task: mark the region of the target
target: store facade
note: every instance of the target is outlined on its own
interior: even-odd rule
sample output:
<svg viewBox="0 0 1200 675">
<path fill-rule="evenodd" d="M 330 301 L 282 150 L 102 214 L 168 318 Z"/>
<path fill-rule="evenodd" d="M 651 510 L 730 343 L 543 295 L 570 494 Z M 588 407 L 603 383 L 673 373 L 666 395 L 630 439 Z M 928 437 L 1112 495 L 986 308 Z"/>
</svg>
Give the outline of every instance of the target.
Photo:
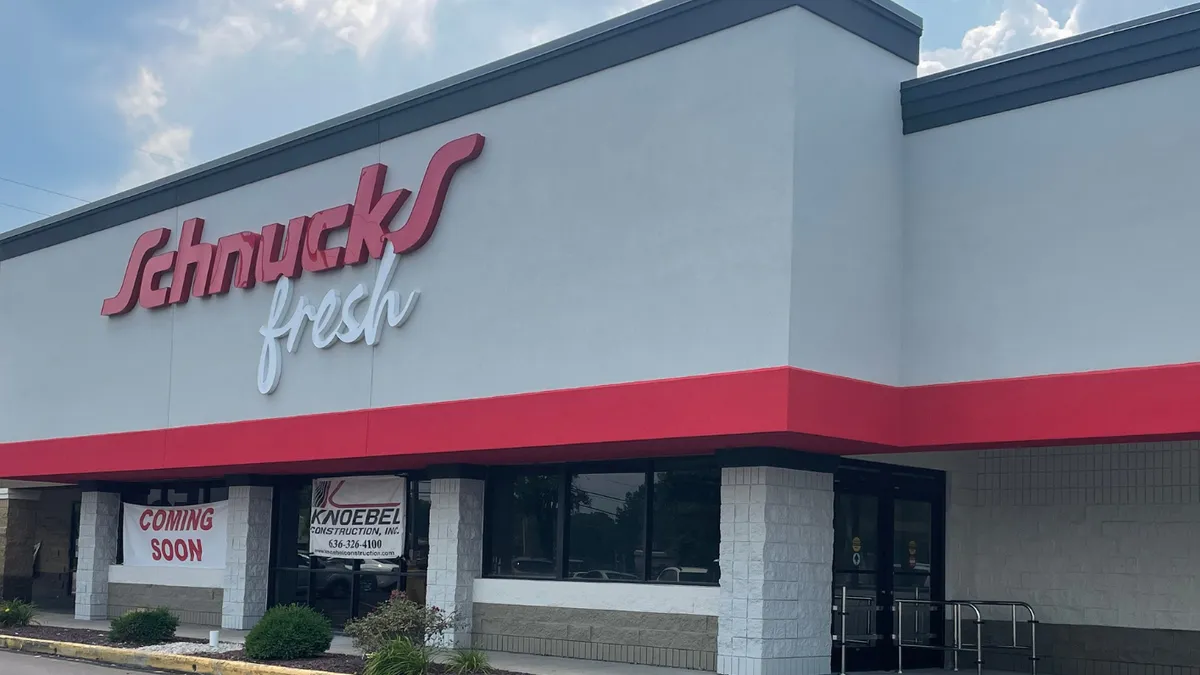
<svg viewBox="0 0 1200 675">
<path fill-rule="evenodd" d="M 668 0 L 546 46 L 0 237 L 0 438 L 4 548 L 0 591 L 101 619 L 135 607 L 167 605 L 187 622 L 247 628 L 273 603 L 307 602 L 342 624 L 398 590 L 458 614 L 449 641 L 491 649 L 742 673 L 820 673 L 976 664 L 962 630 L 1004 648 L 1015 609 L 1030 605 L 1037 627 L 1020 617 L 1016 647 L 985 653 L 985 667 L 1049 673 L 1200 673 L 1200 589 L 1193 580 L 1200 526 L 1200 326 L 1191 183 L 1200 125 L 1190 113 L 1200 69 L 1200 9 L 1192 7 L 958 71 L 915 80 L 921 20 L 885 0 Z"/>
</svg>

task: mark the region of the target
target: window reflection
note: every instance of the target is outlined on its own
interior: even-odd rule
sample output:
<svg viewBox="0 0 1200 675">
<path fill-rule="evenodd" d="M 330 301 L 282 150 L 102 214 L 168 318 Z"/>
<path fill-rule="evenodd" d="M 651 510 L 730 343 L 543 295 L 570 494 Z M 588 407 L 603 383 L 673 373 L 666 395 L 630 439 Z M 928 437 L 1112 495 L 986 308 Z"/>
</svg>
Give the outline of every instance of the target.
<svg viewBox="0 0 1200 675">
<path fill-rule="evenodd" d="M 700 470 L 656 472 L 654 476 L 653 548 L 650 580 L 677 583 L 715 583 L 719 581 L 720 573 L 718 562 L 720 534 L 720 469 L 704 469 Z"/>
<path fill-rule="evenodd" d="M 542 474 L 514 473 L 497 475 L 489 484 L 493 514 L 490 523 L 492 550 L 491 568 L 497 576 L 543 577 L 557 577 L 556 555 L 557 549 L 557 525 L 561 479 L 558 474 Z"/>
<path fill-rule="evenodd" d="M 643 574 L 643 549 L 645 526 L 646 478 L 644 473 L 599 473 L 595 474 L 577 474 L 572 477 L 573 499 L 569 525 L 570 537 L 568 575 L 571 579 L 625 581 L 641 581 Z"/>
<path fill-rule="evenodd" d="M 602 581 L 685 583 L 715 583 L 719 582 L 720 471 L 717 467 L 685 470 L 585 472 L 569 473 L 510 470 L 489 474 L 485 519 L 489 535 L 488 575 Z M 565 516 L 560 522 L 559 494 L 571 495 Z M 651 556 L 646 555 L 648 528 Z"/>
</svg>

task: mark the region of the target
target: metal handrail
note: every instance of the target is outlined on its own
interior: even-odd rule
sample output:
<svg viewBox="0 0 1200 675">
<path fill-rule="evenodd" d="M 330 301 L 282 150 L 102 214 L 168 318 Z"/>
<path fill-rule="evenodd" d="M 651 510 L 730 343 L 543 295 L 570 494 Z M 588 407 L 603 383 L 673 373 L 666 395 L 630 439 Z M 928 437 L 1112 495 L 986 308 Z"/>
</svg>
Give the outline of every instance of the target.
<svg viewBox="0 0 1200 675">
<path fill-rule="evenodd" d="M 977 606 L 970 601 L 953 601 L 897 599 L 893 603 L 894 620 L 896 632 L 893 636 L 897 650 L 897 675 L 903 674 L 903 650 L 905 646 L 912 648 L 937 649 L 944 651 L 950 651 L 953 655 L 954 670 L 958 672 L 958 652 L 974 650 L 976 659 L 976 675 L 982 675 L 982 616 Z M 927 645 L 916 643 L 905 644 L 903 637 L 903 608 L 905 604 L 919 606 L 942 607 L 951 609 L 954 617 L 954 646 Z M 961 627 L 961 611 L 965 606 L 975 612 L 976 640 L 975 645 L 967 645 L 963 642 Z"/>
<path fill-rule="evenodd" d="M 938 649 L 952 653 L 954 672 L 959 670 L 959 652 L 974 652 L 976 660 L 976 671 L 981 675 L 983 663 L 982 653 L 984 649 L 1029 649 L 1032 675 L 1037 675 L 1037 669 L 1036 614 L 1032 607 L 1026 603 L 1015 601 L 950 600 L 943 601 L 927 600 L 897 599 L 893 607 L 897 633 L 893 636 L 897 643 L 898 674 L 902 672 L 902 653 L 905 646 L 916 648 Z M 903 638 L 903 608 L 904 604 L 915 605 L 940 606 L 949 609 L 953 621 L 952 644 L 948 646 L 926 645 L 911 642 L 905 645 Z M 984 645 L 982 638 L 982 614 L 979 607 L 1010 607 L 1012 620 L 1011 645 Z M 1028 647 L 1020 644 L 1017 629 L 1017 608 L 1028 611 L 1031 641 Z M 975 614 L 975 639 L 973 643 L 964 638 L 962 608 L 970 608 Z"/>
<path fill-rule="evenodd" d="M 840 644 L 840 675 L 846 675 L 846 652 L 848 644 L 854 644 L 871 645 L 878 638 L 874 627 L 875 615 L 879 608 L 875 596 L 855 595 L 849 595 L 847 586 L 842 586 L 838 602 L 832 606 L 832 611 L 837 615 L 840 627 L 838 632 L 832 636 L 834 642 Z M 851 610 L 851 603 L 870 603 L 860 609 L 868 610 L 867 621 L 868 633 L 852 637 L 848 635 L 847 618 Z"/>
<path fill-rule="evenodd" d="M 1001 649 L 1030 650 L 1031 671 L 1033 675 L 1037 675 L 1037 664 L 1038 660 L 1037 649 L 1036 628 L 1038 621 L 1035 610 L 1027 603 L 1016 601 L 991 601 L 973 600 L 968 602 L 981 607 L 1008 607 L 1011 611 L 1011 644 L 989 646 L 988 649 Z M 1030 616 L 1026 622 L 1030 627 L 1030 643 L 1028 647 L 1019 643 L 1017 609 L 1024 609 Z"/>
<path fill-rule="evenodd" d="M 960 600 L 923 600 L 918 597 L 905 599 L 895 598 L 891 608 L 894 615 L 894 632 L 890 637 L 894 640 L 897 651 L 897 675 L 903 674 L 903 651 L 905 647 L 940 650 L 951 653 L 954 672 L 959 671 L 959 652 L 974 653 L 976 675 L 983 675 L 983 650 L 988 649 L 1029 650 L 1032 675 L 1037 675 L 1037 650 L 1036 627 L 1038 622 L 1035 610 L 1027 603 L 1015 601 Z M 881 608 L 875 595 L 851 595 L 846 586 L 842 586 L 832 608 L 840 629 L 831 637 L 839 649 L 841 658 L 840 673 L 846 675 L 847 645 L 870 645 L 880 638 L 874 625 L 876 613 Z M 944 609 L 949 613 L 953 623 L 950 644 L 924 644 L 912 641 L 906 643 L 904 637 L 904 605 Z M 980 607 L 1008 607 L 1011 613 L 1011 643 L 1006 645 L 984 645 L 982 631 L 983 621 Z M 867 611 L 867 634 L 850 636 L 848 631 L 847 618 L 851 611 Z M 1023 609 L 1029 616 L 1027 622 L 1030 626 L 1030 644 L 1026 646 L 1019 643 L 1017 609 Z M 966 638 L 963 625 L 963 608 L 974 612 L 975 637 L 973 642 Z M 916 616 L 914 626 L 914 638 L 932 636 L 931 632 L 920 633 L 920 617 Z M 854 603 L 865 603 L 856 608 Z"/>
</svg>

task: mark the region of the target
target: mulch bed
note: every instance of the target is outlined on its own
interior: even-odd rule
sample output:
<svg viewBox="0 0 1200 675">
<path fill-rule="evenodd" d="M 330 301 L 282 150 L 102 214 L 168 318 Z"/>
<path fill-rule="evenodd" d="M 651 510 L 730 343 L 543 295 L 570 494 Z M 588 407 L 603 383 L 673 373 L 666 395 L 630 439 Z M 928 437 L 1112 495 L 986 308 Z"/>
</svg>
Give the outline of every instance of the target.
<svg viewBox="0 0 1200 675">
<path fill-rule="evenodd" d="M 365 662 L 362 656 L 327 653 L 318 657 L 307 659 L 260 661 L 247 658 L 242 650 L 204 656 L 209 658 L 265 664 L 284 667 L 322 671 L 352 675 L 358 675 L 365 669 Z"/>
<path fill-rule="evenodd" d="M 197 657 L 249 662 L 351 675 L 360 675 L 365 667 L 365 662 L 361 656 L 327 653 L 316 658 L 281 661 L 257 661 L 246 657 L 242 650 L 216 654 L 201 654 Z M 99 646 L 130 648 L 135 646 L 111 642 L 108 638 L 108 632 L 89 629 L 46 626 L 28 626 L 28 627 L 0 629 L 0 634 L 12 636 Z M 434 663 L 430 675 L 440 675 L 450 672 L 443 666 Z M 206 640 L 183 638 L 175 638 L 175 642 L 207 643 Z M 490 670 L 491 675 L 524 675 L 508 671 Z"/>
<path fill-rule="evenodd" d="M 109 641 L 107 632 L 89 629 L 31 625 L 33 626 L 0 629 L 0 634 L 12 636 L 99 646 L 130 648 L 135 646 Z M 183 638 L 175 638 L 179 642 L 206 643 L 206 640 Z"/>
</svg>

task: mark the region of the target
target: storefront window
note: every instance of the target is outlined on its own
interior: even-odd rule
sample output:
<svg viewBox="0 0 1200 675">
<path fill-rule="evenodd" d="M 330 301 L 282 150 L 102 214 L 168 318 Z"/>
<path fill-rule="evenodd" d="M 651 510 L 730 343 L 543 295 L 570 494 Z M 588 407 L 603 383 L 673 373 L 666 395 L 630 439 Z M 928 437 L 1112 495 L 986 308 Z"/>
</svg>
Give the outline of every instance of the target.
<svg viewBox="0 0 1200 675">
<path fill-rule="evenodd" d="M 622 581 L 639 581 L 643 579 L 645 526 L 646 478 L 644 473 L 595 473 L 572 475 L 573 501 L 568 525 L 570 536 L 568 573 L 571 578 Z"/>
<path fill-rule="evenodd" d="M 488 540 L 487 572 L 489 576 L 565 579 L 576 581 L 658 582 L 711 584 L 719 582 L 718 553 L 719 549 L 720 469 L 712 467 L 672 469 L 669 462 L 656 466 L 643 462 L 639 471 L 637 465 L 607 471 L 591 470 L 582 466 L 533 473 L 526 470 L 495 470 L 488 476 L 488 495 L 485 511 Z M 559 504 L 570 496 L 566 514 L 561 514 Z"/>
<path fill-rule="evenodd" d="M 488 482 L 489 500 L 493 507 L 493 516 L 488 523 L 492 554 L 490 568 L 498 576 L 534 577 L 551 578 L 558 576 L 557 556 L 558 548 L 558 516 L 562 478 L 558 473 L 497 472 Z"/>
<path fill-rule="evenodd" d="M 427 568 L 428 550 L 430 481 L 409 480 L 407 490 L 406 531 L 408 554 L 399 558 L 356 560 L 310 555 L 309 523 L 312 506 L 312 482 L 276 487 L 276 535 L 273 601 L 277 604 L 297 603 L 309 605 L 328 616 L 335 626 L 365 614 L 396 591 L 403 591 L 414 601 L 423 603 L 425 596 L 424 572 Z"/>
<path fill-rule="evenodd" d="M 673 582 L 717 583 L 719 579 L 718 561 L 720 534 L 720 471 L 706 470 L 661 471 L 653 474 L 653 551 L 650 579 L 654 581 Z"/>
</svg>

